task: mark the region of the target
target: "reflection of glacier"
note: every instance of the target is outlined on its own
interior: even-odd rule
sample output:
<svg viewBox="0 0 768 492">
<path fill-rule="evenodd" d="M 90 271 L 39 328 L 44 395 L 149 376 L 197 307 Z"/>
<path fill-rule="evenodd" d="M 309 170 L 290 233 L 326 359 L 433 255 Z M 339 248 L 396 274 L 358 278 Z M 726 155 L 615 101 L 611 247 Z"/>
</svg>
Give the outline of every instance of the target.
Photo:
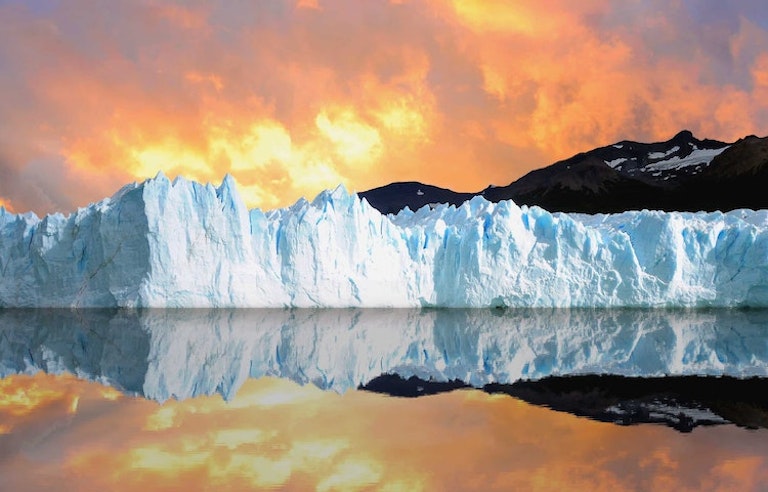
<svg viewBox="0 0 768 492">
<path fill-rule="evenodd" d="M 722 374 L 740 377 L 768 375 L 768 311 L 688 310 L 346 310 L 166 310 L 116 311 L 12 310 L 0 311 L 0 375 L 38 371 L 69 372 L 157 400 L 218 392 L 229 399 L 247 378 L 274 375 L 339 391 L 356 387 L 386 372 L 442 380 L 458 378 L 478 387 L 489 382 L 511 383 L 519 379 L 536 379 L 551 375 L 598 373 L 642 376 L 698 374 Z"/>
<path fill-rule="evenodd" d="M 128 185 L 112 197 L 66 217 L 58 213 L 40 220 L 31 214 L 13 215 L 0 208 L 0 306 L 11 307 L 442 307 L 691 306 L 768 306 L 768 212 L 690 213 L 631 212 L 606 216 L 553 214 L 536 207 L 519 207 L 510 201 L 494 204 L 477 197 L 458 208 L 443 206 L 385 216 L 343 189 L 322 193 L 311 203 L 301 200 L 289 208 L 267 212 L 246 209 L 231 178 L 217 188 L 160 176 L 144 183 Z"/>
</svg>

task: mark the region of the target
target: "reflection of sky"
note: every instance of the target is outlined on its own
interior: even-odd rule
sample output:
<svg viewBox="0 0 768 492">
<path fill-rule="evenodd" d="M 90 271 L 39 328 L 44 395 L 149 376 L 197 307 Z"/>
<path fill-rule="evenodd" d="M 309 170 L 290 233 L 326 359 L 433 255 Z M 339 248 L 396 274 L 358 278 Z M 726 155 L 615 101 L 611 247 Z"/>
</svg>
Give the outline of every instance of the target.
<svg viewBox="0 0 768 492">
<path fill-rule="evenodd" d="M 768 437 L 765 431 L 750 431 L 730 426 L 697 429 L 688 436 L 660 426 L 623 427 L 591 421 L 529 405 L 506 396 L 493 396 L 475 391 L 463 391 L 412 400 L 354 391 L 341 395 L 278 379 L 249 380 L 233 401 L 227 404 L 216 396 L 162 404 L 126 397 L 110 389 L 70 377 L 41 375 L 15 376 L 0 382 L 0 490 L 36 490 L 54 487 L 59 490 L 106 489 L 112 490 L 199 489 L 210 488 L 229 490 L 258 487 L 303 490 L 311 485 L 319 490 L 354 489 L 374 484 L 382 490 L 520 489 L 657 490 L 702 489 L 749 490 L 768 480 Z"/>
</svg>

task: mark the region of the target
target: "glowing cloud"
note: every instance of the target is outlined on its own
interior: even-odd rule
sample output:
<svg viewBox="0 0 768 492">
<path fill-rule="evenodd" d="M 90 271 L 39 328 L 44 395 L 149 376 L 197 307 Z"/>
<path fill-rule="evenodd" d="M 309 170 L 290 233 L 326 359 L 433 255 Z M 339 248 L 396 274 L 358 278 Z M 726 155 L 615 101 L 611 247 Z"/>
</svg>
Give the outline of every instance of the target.
<svg viewBox="0 0 768 492">
<path fill-rule="evenodd" d="M 14 210 L 12 206 L 11 207 L 10 202 L 2 198 L 0 198 L 0 207 L 2 207 L 6 209 L 7 211 L 14 212 Z"/>
<path fill-rule="evenodd" d="M 321 112 L 315 120 L 318 130 L 334 144 L 335 152 L 349 164 L 368 163 L 372 160 L 377 160 L 381 152 L 381 139 L 377 130 L 358 120 L 352 111 L 341 111 L 332 121 L 325 112 Z"/>
</svg>

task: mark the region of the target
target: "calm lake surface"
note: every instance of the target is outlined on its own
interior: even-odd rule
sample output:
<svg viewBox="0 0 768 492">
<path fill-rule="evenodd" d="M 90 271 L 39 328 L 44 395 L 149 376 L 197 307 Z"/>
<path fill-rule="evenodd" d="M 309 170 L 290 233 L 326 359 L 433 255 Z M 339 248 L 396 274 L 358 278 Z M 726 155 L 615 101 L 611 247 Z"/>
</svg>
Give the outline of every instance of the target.
<svg viewBox="0 0 768 492">
<path fill-rule="evenodd" d="M 0 490 L 250 490 L 764 490 L 768 483 L 768 311 L 756 310 L 346 310 L 3 310 L 0 319 Z"/>
</svg>

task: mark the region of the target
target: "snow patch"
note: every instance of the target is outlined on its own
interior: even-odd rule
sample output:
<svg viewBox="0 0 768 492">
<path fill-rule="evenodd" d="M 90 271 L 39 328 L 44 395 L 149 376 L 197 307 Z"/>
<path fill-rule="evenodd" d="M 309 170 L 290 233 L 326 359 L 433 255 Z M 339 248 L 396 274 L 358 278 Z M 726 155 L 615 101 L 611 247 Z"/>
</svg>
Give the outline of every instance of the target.
<svg viewBox="0 0 768 492">
<path fill-rule="evenodd" d="M 648 154 L 648 158 L 652 160 L 661 159 L 670 155 L 680 150 L 680 146 L 675 146 L 670 149 L 664 152 L 652 152 Z"/>
<path fill-rule="evenodd" d="M 619 158 L 609 161 L 604 161 L 608 166 L 615 169 L 616 167 L 625 162 L 629 159 L 626 158 Z"/>
<path fill-rule="evenodd" d="M 642 169 L 645 171 L 658 171 L 679 170 L 686 167 L 696 165 L 709 165 L 713 159 L 719 155 L 728 148 L 727 146 L 719 149 L 697 149 L 693 151 L 687 156 L 682 158 L 677 156 L 647 165 Z"/>
</svg>

